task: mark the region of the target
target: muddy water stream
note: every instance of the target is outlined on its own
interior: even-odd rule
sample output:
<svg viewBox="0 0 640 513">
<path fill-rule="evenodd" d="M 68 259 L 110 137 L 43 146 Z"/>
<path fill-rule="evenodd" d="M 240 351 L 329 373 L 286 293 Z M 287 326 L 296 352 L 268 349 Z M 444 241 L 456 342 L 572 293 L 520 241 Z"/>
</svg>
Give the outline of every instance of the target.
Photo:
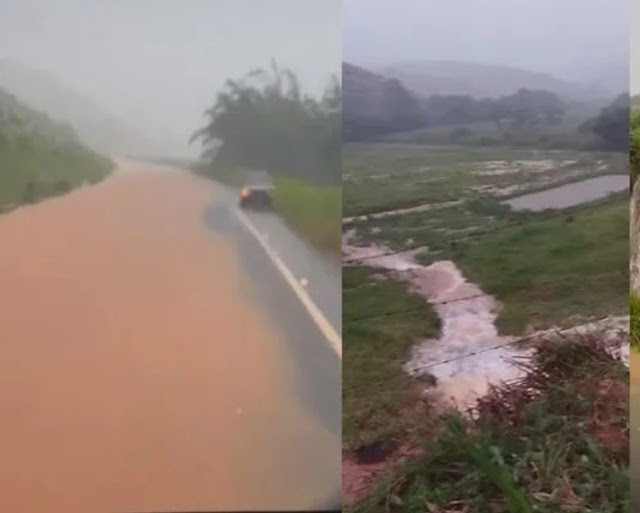
<svg viewBox="0 0 640 513">
<path fill-rule="evenodd" d="M 413 253 L 402 253 L 379 257 L 374 256 L 389 251 L 383 247 L 358 247 L 349 245 L 347 236 L 346 253 L 349 259 L 366 258 L 367 265 L 393 271 L 398 278 L 408 283 L 411 289 L 423 295 L 434 307 L 440 319 L 441 325 L 440 337 L 436 340 L 425 340 L 416 344 L 410 359 L 405 366 L 406 371 L 414 375 L 429 373 L 437 379 L 437 390 L 443 401 L 453 403 L 463 408 L 471 406 L 479 395 L 483 395 L 492 383 L 513 379 L 520 375 L 520 370 L 511 364 L 513 357 L 523 355 L 524 351 L 509 346 L 493 350 L 494 346 L 508 343 L 512 339 L 499 335 L 495 325 L 499 304 L 494 298 L 486 294 L 476 285 L 468 282 L 452 261 L 440 261 L 428 266 L 423 266 L 415 262 Z M 472 357 L 460 358 L 470 353 L 477 353 Z"/>
<path fill-rule="evenodd" d="M 101 184 L 0 217 L 0 510 L 46 512 L 292 509 L 303 509 L 331 493 L 335 477 L 335 440 L 302 409 L 287 379 L 289 361 L 277 339 L 282 335 L 261 311 L 260 305 L 239 286 L 242 272 L 228 242 L 205 230 L 200 218 L 213 193 L 210 185 L 182 173 L 149 173 L 130 168 Z"/>
<path fill-rule="evenodd" d="M 518 338 L 499 334 L 495 324 L 500 306 L 495 298 L 483 292 L 478 285 L 468 282 L 453 261 L 438 261 L 428 266 L 422 266 L 414 260 L 415 255 L 419 250 L 376 257 L 390 251 L 382 246 L 358 247 L 350 243 L 354 232 L 347 232 L 344 238 L 343 249 L 347 258 L 356 261 L 360 259 L 367 265 L 392 271 L 396 277 L 406 282 L 410 289 L 422 295 L 435 309 L 441 322 L 440 335 L 437 340 L 425 340 L 417 342 L 404 369 L 410 374 L 417 375 L 428 373 L 437 379 L 436 390 L 442 401 L 452 403 L 463 409 L 473 406 L 477 397 L 487 393 L 491 385 L 515 379 L 521 375 L 522 370 L 513 364 L 514 359 L 529 355 L 529 350 L 509 344 Z M 628 344 L 620 346 L 621 334 L 628 333 L 628 316 L 612 316 L 601 321 L 579 325 L 562 333 L 585 333 L 600 332 L 611 341 L 612 350 L 624 361 L 629 361 Z M 536 333 L 541 337 L 555 337 L 556 329 Z"/>
</svg>

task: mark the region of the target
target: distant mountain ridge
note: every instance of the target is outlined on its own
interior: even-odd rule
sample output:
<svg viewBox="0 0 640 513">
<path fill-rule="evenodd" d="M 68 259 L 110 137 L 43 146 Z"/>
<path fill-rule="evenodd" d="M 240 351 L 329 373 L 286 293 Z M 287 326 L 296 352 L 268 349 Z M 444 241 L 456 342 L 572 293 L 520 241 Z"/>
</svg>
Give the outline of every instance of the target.
<svg viewBox="0 0 640 513">
<path fill-rule="evenodd" d="M 71 125 L 80 139 L 95 151 L 108 155 L 145 151 L 150 147 L 150 142 L 113 116 L 107 113 L 88 98 L 61 83 L 50 73 L 29 68 L 8 60 L 0 60 L 0 87 L 4 89 L 32 108 L 45 113 L 54 120 Z"/>
<path fill-rule="evenodd" d="M 477 98 L 494 98 L 511 94 L 523 88 L 549 91 L 562 97 L 580 100 L 591 100 L 611 96 L 622 91 L 609 91 L 605 86 L 598 84 L 583 84 L 557 78 L 550 74 L 530 71 L 509 66 L 453 61 L 413 61 L 380 67 L 374 70 L 383 76 L 399 79 L 409 89 L 422 96 L 443 95 L 467 95 Z"/>
</svg>

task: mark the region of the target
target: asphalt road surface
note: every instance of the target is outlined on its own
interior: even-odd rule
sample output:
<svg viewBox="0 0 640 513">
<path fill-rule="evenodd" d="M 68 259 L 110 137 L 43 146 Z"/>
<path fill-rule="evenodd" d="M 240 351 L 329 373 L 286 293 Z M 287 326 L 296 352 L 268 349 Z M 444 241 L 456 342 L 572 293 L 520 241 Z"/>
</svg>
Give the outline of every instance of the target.
<svg viewBox="0 0 640 513">
<path fill-rule="evenodd" d="M 340 355 L 326 337 L 327 326 L 336 330 L 336 311 L 320 306 L 330 294 L 327 283 L 319 294 L 314 286 L 314 265 L 297 263 L 314 252 L 306 248 L 302 255 L 292 254 L 299 240 L 278 248 L 270 237 L 272 253 L 280 255 L 291 275 L 309 274 L 308 300 L 314 292 L 325 330 L 236 212 L 228 192 L 192 175 L 125 161 L 115 176 L 99 184 L 0 217 L 0 467 L 0 509 L 14 512 L 188 511 L 322 508 L 340 499 Z M 340 287 L 336 288 L 334 304 L 340 304 Z"/>
</svg>

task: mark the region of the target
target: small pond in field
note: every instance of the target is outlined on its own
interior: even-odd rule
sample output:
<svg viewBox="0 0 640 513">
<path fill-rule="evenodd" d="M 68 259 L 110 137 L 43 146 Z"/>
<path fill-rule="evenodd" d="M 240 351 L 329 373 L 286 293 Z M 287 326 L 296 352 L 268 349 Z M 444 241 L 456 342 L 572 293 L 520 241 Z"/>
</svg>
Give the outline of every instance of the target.
<svg viewBox="0 0 640 513">
<path fill-rule="evenodd" d="M 572 183 L 535 193 L 527 194 L 504 201 L 515 210 L 541 211 L 547 209 L 558 209 L 570 207 L 602 198 L 614 193 L 622 191 L 629 188 L 629 176 L 624 174 L 615 174 L 596 177 Z"/>
</svg>

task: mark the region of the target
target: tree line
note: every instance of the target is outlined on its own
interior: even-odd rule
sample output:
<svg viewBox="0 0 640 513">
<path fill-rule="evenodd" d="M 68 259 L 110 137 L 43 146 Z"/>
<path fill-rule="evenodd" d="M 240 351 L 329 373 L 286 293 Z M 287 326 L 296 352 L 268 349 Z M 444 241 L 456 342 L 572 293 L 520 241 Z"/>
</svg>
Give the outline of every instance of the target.
<svg viewBox="0 0 640 513">
<path fill-rule="evenodd" d="M 567 121 L 570 102 L 550 91 L 523 88 L 510 95 L 494 98 L 477 98 L 467 95 L 435 95 L 422 99 L 411 93 L 400 84 L 393 84 L 389 80 L 381 96 L 375 101 L 383 104 L 377 111 L 384 113 L 378 116 L 366 117 L 366 101 L 365 95 L 345 96 L 344 107 L 350 114 L 345 117 L 343 130 L 346 140 L 364 140 L 395 133 L 434 127 L 452 127 L 452 142 L 456 141 L 456 135 L 464 135 L 470 130 L 469 126 L 478 123 L 492 123 L 498 132 L 515 134 L 550 129 Z M 593 148 L 614 151 L 627 151 L 628 146 L 629 102 L 627 94 L 621 94 L 594 117 L 581 124 L 575 132 L 597 137 L 585 138 Z M 345 89 L 351 84 L 345 82 Z"/>
<path fill-rule="evenodd" d="M 341 86 L 334 76 L 319 99 L 302 92 L 298 78 L 292 70 L 280 67 L 273 58 L 268 69 L 260 68 L 251 71 L 239 79 L 229 79 L 218 94 L 213 105 L 204 112 L 208 123 L 193 134 L 191 142 L 199 141 L 202 145 L 201 165 L 207 173 L 214 175 L 220 170 L 264 170 L 272 175 L 298 179 L 314 184 L 327 185 L 338 185 L 341 181 Z"/>
<path fill-rule="evenodd" d="M 640 112 L 632 111 L 630 122 L 630 136 L 629 147 L 631 170 L 631 187 L 633 188 L 640 172 Z"/>
</svg>

